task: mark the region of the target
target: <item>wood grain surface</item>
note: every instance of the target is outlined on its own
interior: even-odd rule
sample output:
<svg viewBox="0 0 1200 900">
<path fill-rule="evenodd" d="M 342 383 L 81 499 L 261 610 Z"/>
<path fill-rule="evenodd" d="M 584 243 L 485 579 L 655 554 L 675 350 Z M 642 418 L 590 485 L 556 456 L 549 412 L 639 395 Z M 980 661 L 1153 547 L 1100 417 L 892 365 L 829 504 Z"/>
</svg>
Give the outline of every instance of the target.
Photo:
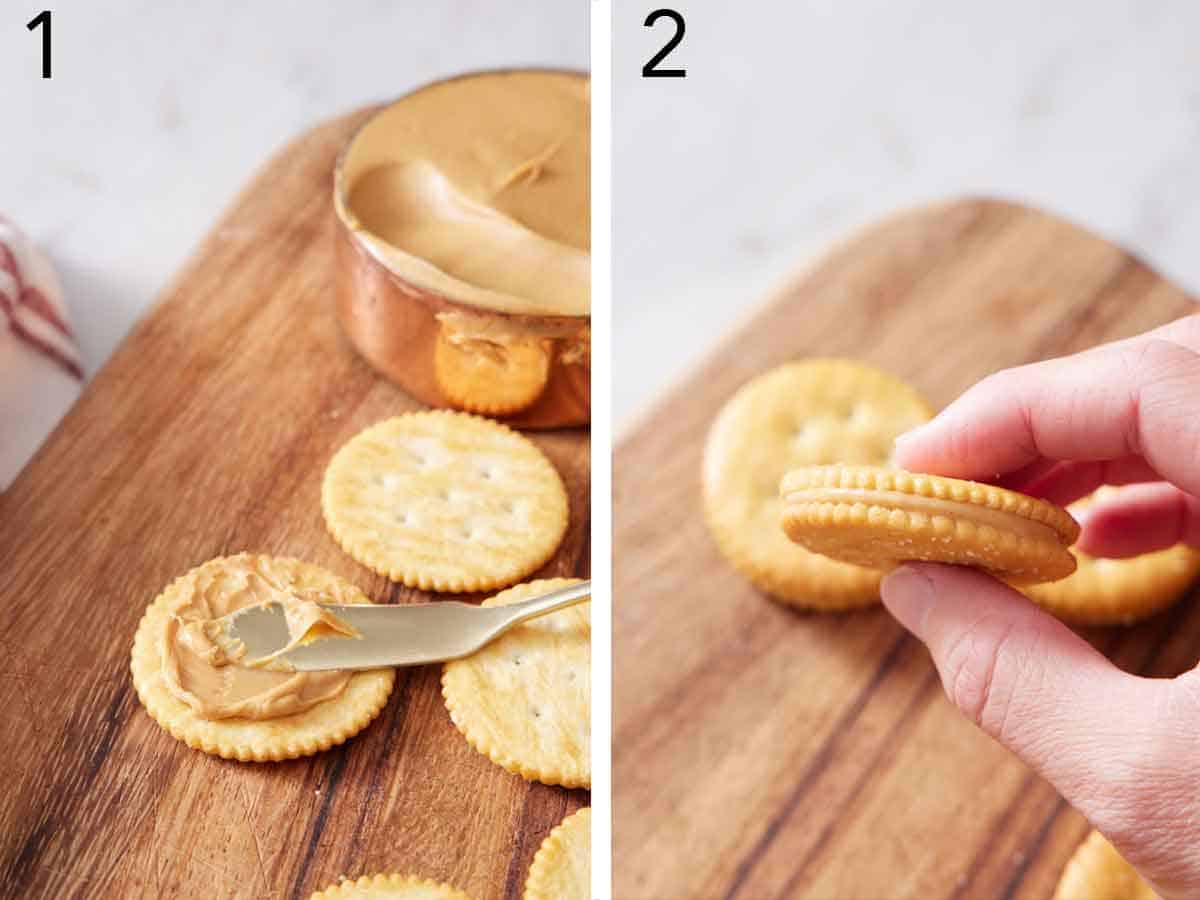
<svg viewBox="0 0 1200 900">
<path fill-rule="evenodd" d="M 207 756 L 171 739 L 140 707 L 127 669 L 131 642 L 144 608 L 171 579 L 211 557 L 245 550 L 300 557 L 345 576 L 381 603 L 429 599 L 374 575 L 341 552 L 323 528 L 318 492 L 324 466 L 345 439 L 377 420 L 418 406 L 361 362 L 338 333 L 333 310 L 331 171 L 336 152 L 367 111 L 320 126 L 288 146 L 265 167 L 215 228 L 151 314 L 138 325 L 29 466 L 0 499 L 0 750 L 5 778 L 0 797 L 0 897 L 303 897 L 345 875 L 400 870 L 452 882 L 479 900 L 519 897 L 532 856 L 552 826 L 587 801 L 587 793 L 528 783 L 477 754 L 451 725 L 440 695 L 440 666 L 400 670 L 393 696 L 377 720 L 347 744 L 310 758 L 279 764 L 241 764 Z M 589 556 L 589 437 L 580 430 L 533 435 L 564 476 L 573 517 L 564 545 L 540 575 L 585 575 Z"/>
<path fill-rule="evenodd" d="M 624 898 L 817 898 L 821 900 L 881 900 L 885 898 L 1048 898 L 1069 855 L 1087 831 L 1086 822 L 1025 766 L 959 716 L 945 698 L 927 652 L 880 609 L 844 615 L 805 614 L 766 600 L 721 560 L 701 518 L 698 472 L 706 429 L 723 402 L 746 380 L 772 365 L 808 354 L 858 357 L 905 378 L 942 406 L 988 372 L 1134 334 L 1197 309 L 1190 298 L 1112 244 L 1051 216 L 997 201 L 966 200 L 899 215 L 854 238 L 790 284 L 619 443 L 614 462 L 614 815 L 615 894 Z M 1193 666 L 1200 651 L 1200 609 L 1192 598 L 1140 626 L 1088 634 L 1119 664 L 1133 671 L 1169 676 Z"/>
</svg>

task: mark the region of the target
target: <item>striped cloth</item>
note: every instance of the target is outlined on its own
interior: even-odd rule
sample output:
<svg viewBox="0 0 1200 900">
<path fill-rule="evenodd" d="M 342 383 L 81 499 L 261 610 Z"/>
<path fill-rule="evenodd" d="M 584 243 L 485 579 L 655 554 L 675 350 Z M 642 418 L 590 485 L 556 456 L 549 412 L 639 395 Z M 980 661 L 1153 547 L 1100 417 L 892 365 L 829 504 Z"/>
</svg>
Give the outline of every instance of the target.
<svg viewBox="0 0 1200 900">
<path fill-rule="evenodd" d="M 0 492 L 6 488 L 81 392 L 83 371 L 79 352 L 68 318 L 61 287 L 50 263 L 9 220 L 0 215 Z"/>
</svg>

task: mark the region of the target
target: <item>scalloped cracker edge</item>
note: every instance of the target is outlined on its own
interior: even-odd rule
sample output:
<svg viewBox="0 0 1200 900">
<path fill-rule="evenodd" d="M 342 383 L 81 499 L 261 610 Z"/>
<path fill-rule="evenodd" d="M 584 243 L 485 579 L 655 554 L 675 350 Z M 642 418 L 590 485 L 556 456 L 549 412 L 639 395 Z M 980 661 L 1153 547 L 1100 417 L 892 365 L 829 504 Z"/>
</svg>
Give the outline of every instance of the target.
<svg viewBox="0 0 1200 900">
<path fill-rule="evenodd" d="M 416 876 L 391 873 L 366 876 L 351 880 L 344 876 L 340 881 L 312 894 L 310 900 L 352 900 L 376 896 L 405 898 L 405 900 L 471 900 L 470 896 L 458 889 L 447 884 Z"/>
<path fill-rule="evenodd" d="M 589 900 L 591 893 L 590 875 L 591 827 L 591 807 L 583 807 L 564 819 L 544 840 L 536 854 L 530 868 L 524 889 L 523 900 Z"/>
</svg>

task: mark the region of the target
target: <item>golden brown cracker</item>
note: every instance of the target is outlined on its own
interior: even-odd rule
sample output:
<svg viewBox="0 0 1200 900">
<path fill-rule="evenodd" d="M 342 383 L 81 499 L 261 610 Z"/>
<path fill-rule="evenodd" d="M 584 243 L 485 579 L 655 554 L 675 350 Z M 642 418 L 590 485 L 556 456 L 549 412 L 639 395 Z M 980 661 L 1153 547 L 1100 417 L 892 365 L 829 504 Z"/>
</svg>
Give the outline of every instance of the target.
<svg viewBox="0 0 1200 900">
<path fill-rule="evenodd" d="M 1072 625 L 1085 626 L 1132 624 L 1165 609 L 1181 597 L 1200 575 L 1200 549 L 1179 545 L 1168 549 L 1123 559 L 1096 558 L 1076 550 L 1078 568 L 1071 576 L 1051 583 L 1023 587 L 1025 594 L 1060 619 Z M 1071 505 L 1069 510 L 1082 512 L 1093 502 L 1114 496 L 1120 489 L 1102 488 L 1090 496 Z"/>
<path fill-rule="evenodd" d="M 788 540 L 778 526 L 782 507 L 778 492 L 779 481 L 788 470 L 804 465 L 836 462 L 885 464 L 891 457 L 894 438 L 929 419 L 934 411 L 920 394 L 900 380 L 859 362 L 840 359 L 815 359 L 784 364 L 749 381 L 727 401 L 710 428 L 704 452 L 702 482 L 705 518 L 722 554 L 746 578 L 773 597 L 801 606 L 823 609 L 849 608 L 877 602 L 880 573 L 811 553 Z"/>
<path fill-rule="evenodd" d="M 404 876 L 396 874 L 379 874 L 371 876 L 363 876 L 355 880 L 343 879 L 337 883 L 313 894 L 309 900 L 383 900 L 388 897 L 394 900 L 472 900 L 467 894 L 449 885 L 414 876 Z"/>
<path fill-rule="evenodd" d="M 783 509 L 781 524 L 788 537 L 810 550 L 843 561 L 886 570 L 905 560 L 924 560 L 977 566 L 1013 582 L 1032 583 L 1066 577 L 1075 569 L 1075 560 L 1068 548 L 1078 537 L 1079 526 L 1067 511 L 1048 502 L 986 484 L 879 467 L 834 465 L 805 467 L 788 472 L 780 486 Z"/>
<path fill-rule="evenodd" d="M 1154 615 L 1176 602 L 1200 576 L 1200 550 L 1182 545 L 1126 559 L 1097 558 L 1074 550 L 1079 565 L 1074 573 L 1058 582 L 1022 586 L 1024 594 L 1067 624 L 1080 626 L 1129 625 Z"/>
<path fill-rule="evenodd" d="M 470 657 L 445 663 L 441 688 L 453 723 L 474 747 L 497 764 L 527 779 L 571 788 L 590 787 L 590 604 L 584 603 L 522 623 Z M 550 579 L 519 585 L 483 602 L 485 606 L 507 605 L 578 583 L 578 579 Z"/>
<path fill-rule="evenodd" d="M 205 719 L 176 697 L 167 686 L 162 669 L 163 643 L 171 613 L 179 605 L 181 578 L 169 585 L 148 607 L 136 633 L 131 656 L 131 669 L 135 689 L 145 709 L 169 734 L 193 748 L 228 759 L 257 762 L 282 760 L 311 755 L 348 740 L 373 720 L 385 704 L 394 684 L 394 668 L 355 672 L 341 694 L 299 713 L 261 720 L 239 718 Z M 371 602 L 349 583 L 318 567 L 297 560 L 272 559 L 273 565 L 290 573 L 301 585 L 318 590 L 337 581 L 341 602 Z M 220 557 L 203 564 L 208 567 L 221 566 L 228 560 Z"/>
<path fill-rule="evenodd" d="M 443 329 L 437 340 L 434 353 L 434 367 L 437 384 L 450 405 L 470 412 L 496 416 L 512 415 L 533 405 L 542 394 L 549 380 L 551 354 L 546 340 L 534 337 L 519 338 L 501 342 L 457 336 Z"/>
<path fill-rule="evenodd" d="M 1157 893 L 1098 831 L 1092 831 L 1077 849 L 1064 870 L 1054 894 L 1054 900 L 1158 900 Z"/>
<path fill-rule="evenodd" d="M 544 565 L 558 548 L 568 526 L 568 498 L 561 478 L 546 456 L 525 437 L 507 427 L 481 417 L 448 411 L 429 411 L 404 414 L 369 427 L 347 442 L 335 455 L 326 471 L 321 494 L 327 529 L 347 553 L 376 572 L 411 587 L 442 592 L 482 591 L 510 585 Z"/>
<path fill-rule="evenodd" d="M 588 900 L 591 896 L 591 872 L 590 868 L 591 846 L 590 836 L 591 824 L 590 807 L 584 807 L 564 819 L 543 841 L 531 865 L 525 886 L 523 900 Z"/>
</svg>

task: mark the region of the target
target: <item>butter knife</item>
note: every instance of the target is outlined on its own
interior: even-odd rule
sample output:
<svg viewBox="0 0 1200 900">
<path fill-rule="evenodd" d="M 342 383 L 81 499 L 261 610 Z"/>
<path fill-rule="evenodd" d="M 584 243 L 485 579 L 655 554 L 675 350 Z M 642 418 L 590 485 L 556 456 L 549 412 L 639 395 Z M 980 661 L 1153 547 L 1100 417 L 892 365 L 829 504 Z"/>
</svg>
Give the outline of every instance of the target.
<svg viewBox="0 0 1200 900">
<path fill-rule="evenodd" d="M 502 606 L 486 607 L 454 601 L 396 605 L 321 605 L 356 635 L 329 634 L 282 652 L 292 641 L 282 603 L 272 602 L 246 608 L 230 615 L 224 625 L 228 640 L 243 643 L 248 666 L 269 656 L 282 663 L 271 667 L 298 671 L 351 670 L 430 664 L 468 656 L 518 624 L 590 600 L 590 580 L 528 600 Z"/>
</svg>

